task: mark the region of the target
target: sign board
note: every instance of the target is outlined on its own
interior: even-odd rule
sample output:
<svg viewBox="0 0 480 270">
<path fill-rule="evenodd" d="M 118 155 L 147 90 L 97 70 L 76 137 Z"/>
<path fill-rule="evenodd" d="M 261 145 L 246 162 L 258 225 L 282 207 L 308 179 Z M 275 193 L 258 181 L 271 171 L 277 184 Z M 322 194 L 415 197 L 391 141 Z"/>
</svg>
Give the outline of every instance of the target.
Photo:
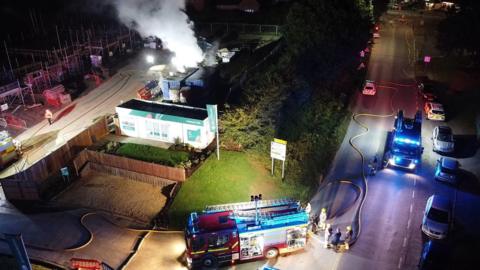
<svg viewBox="0 0 480 270">
<path fill-rule="evenodd" d="M 208 105 L 207 103 L 206 108 L 207 106 L 207 112 L 209 120 L 210 130 L 212 132 L 216 132 L 218 123 L 217 122 L 217 116 L 218 118 L 217 111 L 217 105 Z"/>
<path fill-rule="evenodd" d="M 2 112 L 8 110 L 8 103 L 4 103 L 6 104 L 1 104 L 0 107 Z"/>
<path fill-rule="evenodd" d="M 218 116 L 217 105 L 212 105 L 208 104 L 206 105 L 208 117 L 209 121 L 210 131 L 216 133 L 217 154 L 217 158 L 218 160 L 220 159 L 219 140 L 218 119 Z"/>
<path fill-rule="evenodd" d="M 194 130 L 187 129 L 187 140 L 190 142 L 196 142 L 194 141 L 200 142 L 200 136 L 201 134 L 200 129 Z"/>
<path fill-rule="evenodd" d="M 431 56 L 424 56 L 424 63 L 430 63 L 431 59 Z"/>
<path fill-rule="evenodd" d="M 273 139 L 275 140 L 271 142 L 271 158 L 280 160 L 285 161 L 286 155 L 286 148 L 287 142 L 283 140 L 277 139 Z"/>
</svg>

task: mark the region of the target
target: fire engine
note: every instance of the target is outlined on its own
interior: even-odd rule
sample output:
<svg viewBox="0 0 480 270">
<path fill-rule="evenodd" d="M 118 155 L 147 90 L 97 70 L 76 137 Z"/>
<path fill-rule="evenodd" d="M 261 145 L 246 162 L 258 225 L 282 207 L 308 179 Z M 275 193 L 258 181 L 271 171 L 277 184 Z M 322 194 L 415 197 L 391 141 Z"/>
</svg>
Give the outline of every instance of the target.
<svg viewBox="0 0 480 270">
<path fill-rule="evenodd" d="M 266 257 L 273 258 L 279 255 L 304 249 L 307 241 L 307 230 L 309 223 L 309 215 L 306 210 L 302 208 L 299 201 L 291 199 L 278 199 L 276 200 L 257 200 L 249 202 L 207 206 L 202 213 L 193 212 L 189 216 L 185 234 L 187 248 L 186 253 L 186 259 L 189 267 L 212 266 L 222 263 L 229 263 Z"/>
<path fill-rule="evenodd" d="M 402 167 L 413 171 L 420 162 L 423 151 L 423 148 L 421 144 L 421 132 L 422 116 L 421 111 L 417 111 L 414 118 L 405 118 L 403 112 L 401 109 L 397 115 L 392 133 L 391 140 L 389 146 L 389 150 L 386 154 L 387 166 L 398 167 Z"/>
</svg>

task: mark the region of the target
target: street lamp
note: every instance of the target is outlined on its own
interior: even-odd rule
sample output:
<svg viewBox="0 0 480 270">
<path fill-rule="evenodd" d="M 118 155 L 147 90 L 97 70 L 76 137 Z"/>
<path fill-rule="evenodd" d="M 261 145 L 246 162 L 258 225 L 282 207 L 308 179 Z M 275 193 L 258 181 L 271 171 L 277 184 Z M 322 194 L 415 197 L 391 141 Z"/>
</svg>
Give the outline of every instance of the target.
<svg viewBox="0 0 480 270">
<path fill-rule="evenodd" d="M 154 56 L 150 55 L 147 55 L 146 58 L 147 63 L 153 64 L 155 59 Z"/>
</svg>

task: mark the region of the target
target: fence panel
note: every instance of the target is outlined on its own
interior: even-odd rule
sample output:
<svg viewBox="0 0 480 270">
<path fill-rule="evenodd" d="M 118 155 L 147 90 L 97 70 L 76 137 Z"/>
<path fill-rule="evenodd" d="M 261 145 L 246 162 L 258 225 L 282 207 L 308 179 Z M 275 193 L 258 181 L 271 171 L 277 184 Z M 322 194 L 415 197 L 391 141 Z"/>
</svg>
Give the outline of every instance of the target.
<svg viewBox="0 0 480 270">
<path fill-rule="evenodd" d="M 105 165 L 122 169 L 134 172 L 139 173 L 145 174 L 170 180 L 177 181 L 185 181 L 186 177 L 185 168 L 180 168 L 170 167 L 158 164 L 132 159 L 125 157 L 108 154 L 90 150 L 86 150 L 88 153 L 88 161 L 94 163 Z"/>
<path fill-rule="evenodd" d="M 126 178 L 136 181 L 142 182 L 154 185 L 154 186 L 163 187 L 176 183 L 177 182 L 166 179 L 146 174 L 142 173 L 139 173 L 123 169 L 100 164 L 96 163 L 89 162 L 87 166 L 90 171 L 96 171 L 101 173 L 105 173 Z"/>
</svg>

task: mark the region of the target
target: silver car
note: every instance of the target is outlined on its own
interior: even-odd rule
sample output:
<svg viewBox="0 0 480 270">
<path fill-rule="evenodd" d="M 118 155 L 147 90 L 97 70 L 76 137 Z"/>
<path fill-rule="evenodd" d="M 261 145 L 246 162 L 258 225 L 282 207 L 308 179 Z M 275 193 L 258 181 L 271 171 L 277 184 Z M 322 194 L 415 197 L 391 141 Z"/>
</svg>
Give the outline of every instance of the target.
<svg viewBox="0 0 480 270">
<path fill-rule="evenodd" d="M 452 130 L 450 127 L 446 126 L 438 126 L 434 128 L 432 136 L 433 144 L 433 151 L 437 152 L 446 153 L 450 153 L 454 152 L 454 140 Z"/>
<path fill-rule="evenodd" d="M 423 233 L 424 233 L 429 237 L 433 239 L 442 239 L 446 238 L 449 230 L 452 217 L 451 216 L 452 210 L 451 203 L 449 199 L 439 195 L 432 195 L 427 201 L 421 228 Z"/>
<path fill-rule="evenodd" d="M 435 178 L 436 180 L 444 182 L 455 185 L 458 184 L 458 176 L 457 176 L 460 165 L 458 161 L 454 159 L 443 157 L 441 157 L 441 158 L 437 160 L 437 163 L 435 171 Z"/>
</svg>

